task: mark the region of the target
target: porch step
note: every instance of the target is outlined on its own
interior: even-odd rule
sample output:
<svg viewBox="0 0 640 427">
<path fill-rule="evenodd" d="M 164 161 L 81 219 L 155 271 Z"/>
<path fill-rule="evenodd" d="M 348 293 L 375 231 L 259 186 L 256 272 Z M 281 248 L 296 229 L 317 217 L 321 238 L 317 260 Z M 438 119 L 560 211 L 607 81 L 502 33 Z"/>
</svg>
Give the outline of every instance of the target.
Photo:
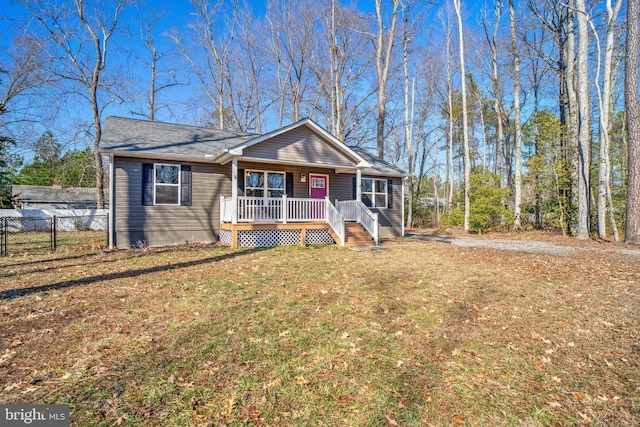
<svg viewBox="0 0 640 427">
<path fill-rule="evenodd" d="M 344 246 L 349 248 L 350 247 L 373 246 L 374 244 L 373 238 L 371 236 L 363 227 L 360 223 L 352 222 L 345 222 L 345 242 Z"/>
</svg>

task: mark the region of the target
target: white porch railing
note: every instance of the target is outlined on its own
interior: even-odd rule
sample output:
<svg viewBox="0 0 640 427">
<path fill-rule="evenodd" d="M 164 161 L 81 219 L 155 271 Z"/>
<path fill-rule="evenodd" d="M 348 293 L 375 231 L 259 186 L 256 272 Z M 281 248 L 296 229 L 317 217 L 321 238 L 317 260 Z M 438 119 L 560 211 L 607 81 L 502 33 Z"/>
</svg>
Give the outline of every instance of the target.
<svg viewBox="0 0 640 427">
<path fill-rule="evenodd" d="M 233 207 L 232 198 L 222 196 L 220 199 L 220 223 L 228 222 L 232 222 L 233 218 Z"/>
<path fill-rule="evenodd" d="M 372 212 L 366 207 L 362 201 L 356 200 L 347 200 L 345 201 L 336 201 L 336 207 L 342 214 L 345 221 L 355 221 L 361 224 L 371 235 L 376 245 L 378 245 L 379 239 L 379 223 L 378 214 Z"/>
<path fill-rule="evenodd" d="M 221 197 L 221 203 L 220 212 L 221 222 L 233 222 L 234 212 L 235 207 L 237 214 L 237 222 L 302 222 L 327 221 L 327 211 L 326 204 L 330 202 L 326 199 L 291 198 L 284 196 L 281 198 L 270 198 L 241 196 L 237 198 L 237 205 L 234 206 L 233 199 L 229 198 Z"/>
<path fill-rule="evenodd" d="M 330 201 L 327 197 L 326 199 L 326 214 L 327 222 L 337 235 L 340 241 L 337 242 L 340 246 L 344 246 L 345 240 L 345 232 L 344 217 L 338 210 Z"/>
</svg>

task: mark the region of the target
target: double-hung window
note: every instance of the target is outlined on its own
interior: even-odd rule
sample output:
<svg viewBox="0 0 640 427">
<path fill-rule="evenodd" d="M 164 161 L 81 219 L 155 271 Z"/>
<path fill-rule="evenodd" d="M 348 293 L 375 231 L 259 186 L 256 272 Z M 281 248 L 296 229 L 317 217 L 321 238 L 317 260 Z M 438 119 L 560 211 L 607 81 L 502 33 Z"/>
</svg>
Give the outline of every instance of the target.
<svg viewBox="0 0 640 427">
<path fill-rule="evenodd" d="M 160 205 L 180 205 L 180 165 L 160 164 L 154 164 L 154 172 L 155 204 Z"/>
<path fill-rule="evenodd" d="M 246 171 L 245 176 L 245 195 L 251 197 L 260 197 L 277 198 L 282 197 L 285 193 L 285 173 L 276 172 L 254 171 Z"/>
<path fill-rule="evenodd" d="M 387 180 L 385 179 L 362 178 L 361 183 L 361 189 L 362 201 L 367 207 L 382 208 L 387 208 L 388 204 L 387 195 Z"/>
<path fill-rule="evenodd" d="M 192 172 L 191 165 L 185 165 L 154 163 L 142 163 L 142 204 L 147 206 L 156 205 L 172 205 L 191 206 Z"/>
</svg>

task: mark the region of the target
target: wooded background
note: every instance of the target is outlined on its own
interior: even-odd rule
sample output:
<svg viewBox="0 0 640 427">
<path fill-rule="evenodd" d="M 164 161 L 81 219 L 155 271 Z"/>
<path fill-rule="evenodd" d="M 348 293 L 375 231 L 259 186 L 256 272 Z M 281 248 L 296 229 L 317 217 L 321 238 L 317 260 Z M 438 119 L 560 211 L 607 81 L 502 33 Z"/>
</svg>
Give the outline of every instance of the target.
<svg viewBox="0 0 640 427">
<path fill-rule="evenodd" d="M 469 231 L 528 229 L 550 230 L 578 236 L 621 239 L 623 230 L 627 241 L 640 244 L 640 185 L 637 135 L 632 115 L 637 113 L 638 0 L 616 1 L 489 0 L 482 5 L 459 0 L 425 1 L 376 0 L 354 4 L 331 0 L 268 0 L 264 3 L 192 0 L 158 9 L 153 2 L 118 0 L 19 1 L 5 7 L 0 61 L 0 187 L 3 206 L 9 205 L 11 183 L 50 185 L 55 178 L 71 186 L 96 185 L 99 207 L 104 203 L 104 161 L 96 150 L 107 114 L 263 133 L 309 116 L 347 144 L 366 148 L 407 171 L 407 226 L 460 226 Z"/>
</svg>

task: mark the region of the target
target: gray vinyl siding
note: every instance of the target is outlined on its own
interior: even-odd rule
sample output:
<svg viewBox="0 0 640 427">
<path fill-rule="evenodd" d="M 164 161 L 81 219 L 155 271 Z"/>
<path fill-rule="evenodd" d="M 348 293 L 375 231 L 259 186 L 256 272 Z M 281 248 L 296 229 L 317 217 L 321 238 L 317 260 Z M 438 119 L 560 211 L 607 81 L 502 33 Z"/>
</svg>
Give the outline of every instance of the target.
<svg viewBox="0 0 640 427">
<path fill-rule="evenodd" d="M 310 182 L 309 175 L 314 174 L 327 175 L 329 180 L 328 184 L 329 188 L 329 197 L 333 202 L 334 181 L 339 175 L 335 174 L 334 169 L 329 169 L 316 167 L 297 166 L 274 164 L 239 162 L 237 168 L 245 170 L 279 172 L 288 172 L 293 173 L 293 182 L 294 192 L 293 197 L 298 198 L 308 198 L 310 193 Z M 301 182 L 301 173 L 305 173 L 307 177 L 306 183 Z"/>
<path fill-rule="evenodd" d="M 192 166 L 192 206 L 142 206 L 142 164 L 155 162 L 151 159 L 147 160 L 117 157 L 114 160 L 115 170 L 114 182 L 115 186 L 114 199 L 115 245 L 121 249 L 141 244 L 156 246 L 179 244 L 189 242 L 213 242 L 218 241 L 220 215 L 220 196 L 230 197 L 232 192 L 231 185 L 231 164 L 223 165 L 182 162 L 161 162 L 173 164 L 187 164 Z M 310 174 L 328 175 L 329 200 L 353 200 L 353 179 L 355 175 L 347 174 L 336 174 L 334 169 L 327 168 L 244 162 L 238 164 L 238 169 L 293 173 L 294 197 L 309 198 Z M 397 237 L 402 233 L 402 179 L 393 177 L 393 208 L 373 210 L 379 213 L 380 225 L 380 236 L 384 238 Z M 307 174 L 307 182 L 301 182 L 301 173 Z"/>
<path fill-rule="evenodd" d="M 402 178 L 392 178 L 392 186 L 393 208 L 373 208 L 372 211 L 379 213 L 380 233 L 380 237 L 387 238 L 400 237 L 402 233 L 403 220 L 403 203 L 402 182 Z M 383 177 L 375 177 L 371 176 L 370 178 L 385 178 Z M 364 176 L 362 177 L 369 178 L 368 176 Z"/>
<path fill-rule="evenodd" d="M 302 163 L 337 166 L 344 167 L 354 167 L 354 161 L 339 151 L 328 143 L 307 127 L 303 127 L 294 129 L 282 134 L 245 149 L 243 155 L 247 157 L 258 158 L 268 160 L 285 161 L 295 163 Z"/>
<path fill-rule="evenodd" d="M 213 242 L 218 241 L 220 196 L 231 196 L 230 165 L 224 166 L 194 163 L 162 162 L 172 164 L 188 164 L 192 166 L 192 206 L 142 206 L 142 163 L 154 163 L 153 160 L 130 159 L 116 157 L 114 161 L 115 167 L 115 191 L 114 195 L 115 245 L 122 249 L 140 244 L 159 246 L 192 242 Z"/>
<path fill-rule="evenodd" d="M 387 238 L 399 237 L 402 233 L 403 217 L 403 209 L 402 178 L 392 178 L 393 204 L 392 208 L 373 208 L 372 211 L 379 214 L 380 233 L 380 237 Z M 339 174 L 331 184 L 333 186 L 332 191 L 335 196 L 330 200 L 353 200 L 355 196 L 353 193 L 353 180 L 355 175 Z M 389 179 L 381 176 L 371 176 L 363 175 L 362 178 Z"/>
</svg>

